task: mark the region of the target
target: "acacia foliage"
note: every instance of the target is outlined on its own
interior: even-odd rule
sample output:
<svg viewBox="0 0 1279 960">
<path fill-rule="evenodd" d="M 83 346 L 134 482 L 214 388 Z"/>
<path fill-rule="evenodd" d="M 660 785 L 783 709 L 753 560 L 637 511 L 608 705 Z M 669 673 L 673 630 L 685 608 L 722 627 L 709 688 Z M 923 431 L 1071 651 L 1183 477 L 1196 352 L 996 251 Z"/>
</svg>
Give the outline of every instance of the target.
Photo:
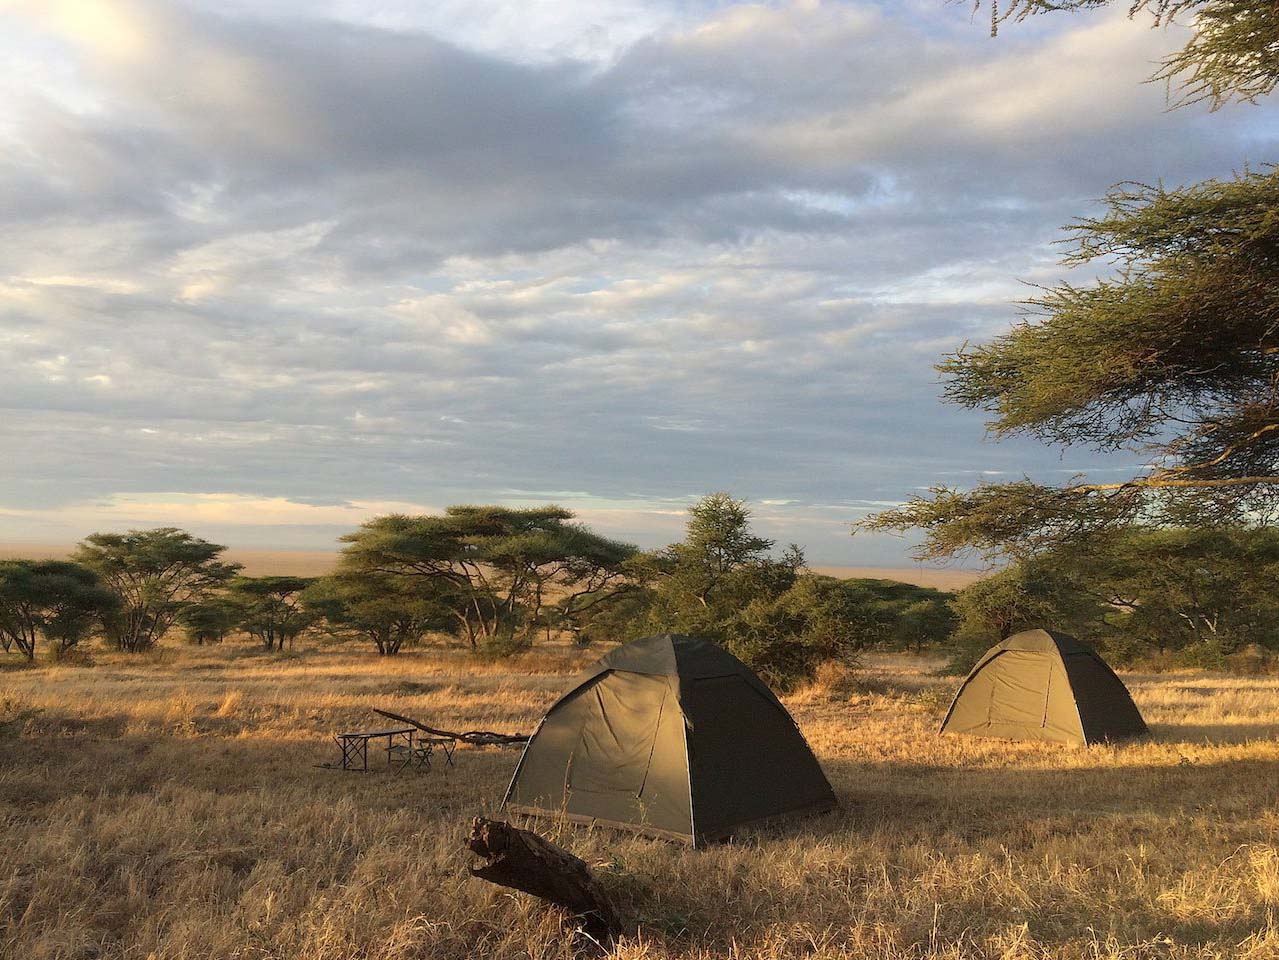
<svg viewBox="0 0 1279 960">
<path fill-rule="evenodd" d="M 1270 519 L 1279 507 L 1279 171 L 1270 166 L 1175 190 L 1157 185 L 1121 184 L 1106 197 L 1102 213 L 1069 226 L 1067 265 L 1114 266 L 1114 276 L 1084 285 L 1061 283 L 1027 302 L 1028 315 L 1016 328 L 986 344 L 965 347 L 938 365 L 946 381 L 945 400 L 987 413 L 994 435 L 1025 434 L 1056 445 L 1141 452 L 1149 468 L 1124 481 L 1100 484 L 1078 478 L 1062 488 L 1026 481 L 961 490 L 940 486 L 858 526 L 876 530 L 924 529 L 920 557 L 944 558 L 966 550 L 1023 558 L 1095 532 L 1134 523 L 1235 524 Z M 1279 78 L 1279 5 L 1226 0 L 1137 0 L 1130 12 L 1151 11 L 1160 22 L 1180 17 L 1192 28 L 1190 43 L 1164 63 L 1160 76 L 1180 85 L 1185 97 L 1219 104 L 1232 97 L 1253 100 L 1272 91 Z M 1020 19 L 1036 13 L 1104 6 L 1106 0 L 1012 0 L 995 19 Z"/>
<path fill-rule="evenodd" d="M 1128 15 L 1150 14 L 1156 27 L 1180 22 L 1194 26 L 1192 34 L 1182 49 L 1165 56 L 1153 78 L 1168 83 L 1170 98 L 1181 104 L 1207 102 L 1215 109 L 1234 99 L 1251 102 L 1274 91 L 1279 73 L 1279 4 L 1254 0 L 1128 0 Z M 1001 23 L 1047 13 L 1095 9 L 1114 5 L 1114 0 L 1003 0 L 989 0 L 993 36 Z M 981 0 L 976 0 L 974 7 L 981 8 Z"/>
<path fill-rule="evenodd" d="M 1109 194 L 1104 215 L 1075 224 L 1071 264 L 1104 258 L 1118 262 L 1119 275 L 1087 286 L 1059 285 L 1029 303 L 1037 315 L 990 343 L 966 348 L 941 363 L 947 401 L 993 413 L 991 426 L 998 435 L 1027 434 L 1052 444 L 1085 443 L 1104 448 L 1127 447 L 1134 441 L 1149 441 L 1158 462 L 1143 482 L 1234 485 L 1244 494 L 1258 483 L 1273 483 L 1279 450 L 1279 289 L 1274 281 L 1279 260 L 1279 172 L 1272 168 L 1178 190 L 1127 184 Z"/>
<path fill-rule="evenodd" d="M 1087 546 L 1063 547 L 1014 564 L 958 592 L 953 604 L 959 619 L 954 645 L 955 665 L 965 669 L 986 648 L 1019 630 L 1040 627 L 1061 629 L 1097 644 L 1117 663 L 1167 655 L 1204 666 L 1253 645 L 1279 652 L 1279 595 L 1272 586 L 1279 581 L 1279 531 L 1272 528 L 1220 527 L 1147 528 L 1137 526 L 1095 537 Z"/>
<path fill-rule="evenodd" d="M 6 652 L 15 650 L 28 660 L 34 660 L 40 642 L 50 643 L 55 654 L 64 653 L 85 639 L 104 618 L 113 614 L 118 604 L 115 595 L 103 585 L 93 571 L 80 564 L 66 561 L 17 559 L 0 561 L 0 647 Z"/>
<path fill-rule="evenodd" d="M 148 530 L 131 530 L 126 533 L 96 533 L 83 540 L 73 558 L 94 572 L 118 600 L 116 607 L 103 621 L 103 633 L 108 642 L 127 653 L 148 650 L 164 637 L 187 607 L 208 599 L 229 582 L 239 570 L 239 565 L 220 560 L 224 547 L 203 540 L 177 528 L 159 528 Z"/>
<path fill-rule="evenodd" d="M 1031 303 L 1040 314 L 987 344 L 968 347 L 941 362 L 947 401 L 989 412 L 995 436 L 1028 435 L 1056 445 L 1086 444 L 1108 450 L 1142 447 L 1152 466 L 1125 482 L 1052 487 L 1028 481 L 981 485 L 969 491 L 943 487 L 865 522 L 866 529 L 924 528 L 927 537 L 920 555 L 939 559 L 969 548 L 988 555 L 1004 552 L 1019 556 L 1105 528 L 1140 520 L 1220 522 L 1268 516 L 1279 502 L 1279 193 L 1279 170 L 1271 169 L 1177 191 L 1130 186 L 1111 196 L 1107 214 L 1077 227 L 1076 258 L 1111 257 L 1122 261 L 1119 277 L 1084 287 L 1060 285 Z"/>
<path fill-rule="evenodd" d="M 626 580 L 625 563 L 637 552 L 634 546 L 601 536 L 574 520 L 574 514 L 558 506 L 527 508 L 464 505 L 450 507 L 439 515 L 391 515 L 375 518 L 341 539 L 347 544 L 342 553 L 339 572 L 346 577 L 388 576 L 413 585 L 416 595 L 447 610 L 450 629 L 467 640 L 472 648 L 504 653 L 530 646 L 537 632 L 569 627 L 584 609 L 604 603 Z"/>
</svg>

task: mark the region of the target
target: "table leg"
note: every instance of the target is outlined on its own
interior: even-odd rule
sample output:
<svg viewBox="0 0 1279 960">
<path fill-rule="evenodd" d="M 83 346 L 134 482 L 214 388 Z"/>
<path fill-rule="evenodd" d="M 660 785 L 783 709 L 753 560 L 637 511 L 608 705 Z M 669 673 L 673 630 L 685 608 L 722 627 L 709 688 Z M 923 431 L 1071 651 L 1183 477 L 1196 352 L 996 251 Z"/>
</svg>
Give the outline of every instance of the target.
<svg viewBox="0 0 1279 960">
<path fill-rule="evenodd" d="M 342 753 L 341 766 L 342 770 L 351 770 L 360 756 L 360 742 L 358 738 L 336 737 L 335 739 L 339 744 Z"/>
</svg>

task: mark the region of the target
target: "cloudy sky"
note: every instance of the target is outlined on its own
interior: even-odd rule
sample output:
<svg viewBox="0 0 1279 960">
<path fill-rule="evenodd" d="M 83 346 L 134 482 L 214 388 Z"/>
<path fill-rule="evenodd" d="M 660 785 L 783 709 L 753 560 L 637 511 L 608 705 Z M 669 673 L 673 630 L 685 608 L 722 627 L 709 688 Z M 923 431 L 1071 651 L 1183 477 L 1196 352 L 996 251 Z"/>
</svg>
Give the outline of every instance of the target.
<svg viewBox="0 0 1279 960">
<path fill-rule="evenodd" d="M 753 500 L 762 529 L 828 563 L 900 564 L 910 542 L 848 535 L 849 522 L 931 484 L 1121 471 L 1127 460 L 983 439 L 982 417 L 940 405 L 933 363 L 944 353 L 1009 326 L 1028 287 L 1062 278 L 1052 241 L 1117 180 L 1189 182 L 1275 159 L 1276 119 L 1270 108 L 1165 111 L 1163 88 L 1142 82 L 1159 56 L 1185 38 L 1111 11 L 1043 19 L 991 37 L 966 7 L 930 0 L 772 4 L 435 0 L 0 0 L 0 541 L 71 541 L 94 529 L 175 523 L 240 547 L 322 548 L 370 514 L 466 502 L 563 503 L 606 532 L 652 546 L 676 538 L 688 501 L 720 488 Z"/>
</svg>

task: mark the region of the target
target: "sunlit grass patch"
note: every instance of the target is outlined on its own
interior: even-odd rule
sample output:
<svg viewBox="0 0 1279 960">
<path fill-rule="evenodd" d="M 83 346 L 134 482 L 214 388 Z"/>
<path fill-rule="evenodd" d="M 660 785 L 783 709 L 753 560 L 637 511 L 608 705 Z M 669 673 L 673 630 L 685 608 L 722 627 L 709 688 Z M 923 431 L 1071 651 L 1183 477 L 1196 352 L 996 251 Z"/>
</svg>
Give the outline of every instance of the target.
<svg viewBox="0 0 1279 960">
<path fill-rule="evenodd" d="M 467 878 L 461 842 L 471 815 L 501 816 L 500 801 L 519 751 L 461 748 L 455 768 L 396 774 L 373 749 L 368 775 L 319 768 L 337 759 L 334 731 L 383 724 L 371 708 L 384 707 L 452 729 L 528 731 L 594 652 L 554 646 L 512 661 L 477 664 L 461 650 L 419 650 L 394 659 L 345 648 L 302 649 L 285 661 L 230 643 L 139 660 L 102 652 L 93 668 L 41 667 L 0 674 L 0 818 L 0 940 L 8 957 L 472 958 L 568 957 L 556 920 L 537 903 Z M 841 808 L 828 815 L 770 825 L 703 852 L 605 830 L 536 821 L 533 825 L 593 864 L 633 924 L 616 953 L 621 958 L 792 958 L 1162 960 L 1279 956 L 1279 679 L 1178 673 L 1127 677 L 1157 738 L 1085 749 L 935 735 L 957 678 L 935 676 L 935 660 L 874 656 L 857 673 L 830 670 L 786 700 L 838 791 Z"/>
</svg>

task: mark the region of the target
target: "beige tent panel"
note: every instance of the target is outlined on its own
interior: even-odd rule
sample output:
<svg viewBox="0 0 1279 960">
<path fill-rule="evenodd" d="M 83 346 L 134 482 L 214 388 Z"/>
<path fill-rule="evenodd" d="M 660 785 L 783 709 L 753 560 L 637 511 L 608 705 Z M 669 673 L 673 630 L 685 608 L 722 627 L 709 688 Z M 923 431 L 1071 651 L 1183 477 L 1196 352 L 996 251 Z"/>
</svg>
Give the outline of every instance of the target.
<svg viewBox="0 0 1279 960">
<path fill-rule="evenodd" d="M 610 671 L 558 704 L 548 714 L 521 763 L 516 812 L 550 812 L 581 820 L 631 824 L 654 833 L 683 835 L 692 832 L 683 717 L 677 707 L 677 694 L 668 678 Z"/>
<path fill-rule="evenodd" d="M 1039 739 L 1063 742 L 1075 742 L 1082 739 L 1083 732 L 1066 673 L 1059 659 L 1044 653 L 1008 651 L 990 660 L 967 687 L 944 728 L 945 732 L 1010 739 Z"/>
<path fill-rule="evenodd" d="M 665 679 L 641 675 L 614 673 L 583 695 L 581 734 L 568 762 L 566 788 L 571 791 L 621 793 L 638 797 L 642 794 L 660 727 L 666 699 L 671 692 Z"/>
</svg>

